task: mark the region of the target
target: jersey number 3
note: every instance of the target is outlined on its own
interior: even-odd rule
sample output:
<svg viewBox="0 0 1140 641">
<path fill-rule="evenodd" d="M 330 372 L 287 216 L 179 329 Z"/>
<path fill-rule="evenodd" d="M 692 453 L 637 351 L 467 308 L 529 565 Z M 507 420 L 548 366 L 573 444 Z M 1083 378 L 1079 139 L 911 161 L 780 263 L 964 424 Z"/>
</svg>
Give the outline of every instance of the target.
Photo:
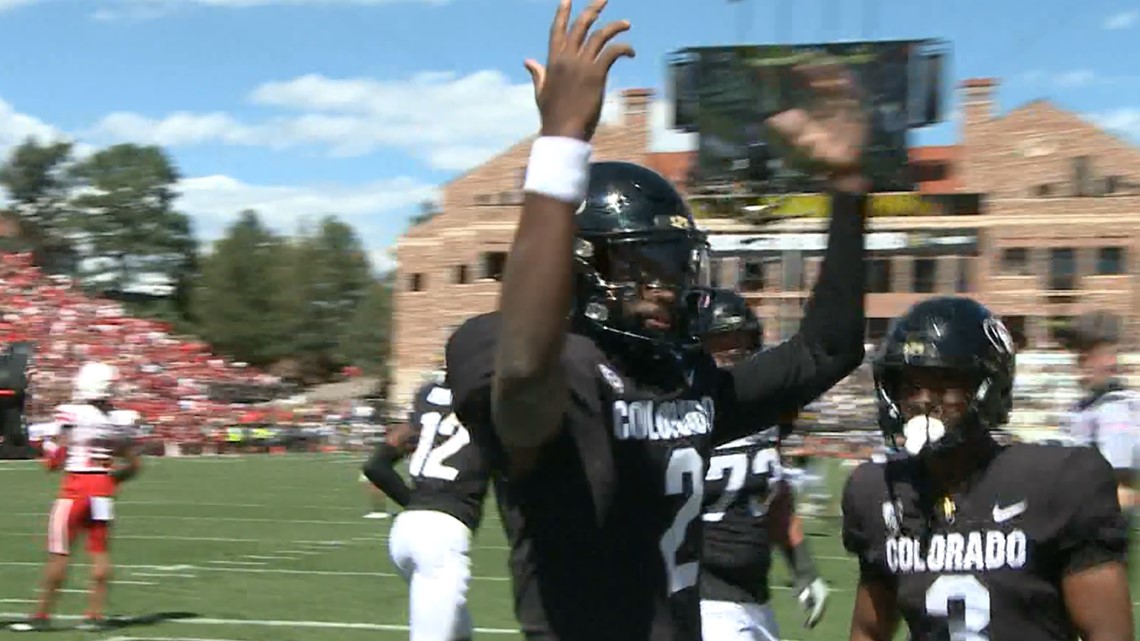
<svg viewBox="0 0 1140 641">
<path fill-rule="evenodd" d="M 690 524 L 699 516 L 703 499 L 704 462 L 695 448 L 685 448 L 672 451 L 667 467 L 665 481 L 665 495 L 670 496 L 685 494 L 686 481 L 691 488 L 691 492 L 675 516 L 672 523 L 662 536 L 659 547 L 664 560 L 669 586 L 669 593 L 672 594 L 696 584 L 700 564 L 697 560 L 678 564 L 677 555 L 686 537 Z"/>
<path fill-rule="evenodd" d="M 409 462 L 409 473 L 414 477 L 423 477 L 451 481 L 455 480 L 459 473 L 457 469 L 445 464 L 446 460 L 455 454 L 471 441 L 469 433 L 452 412 L 444 419 L 439 412 L 428 412 L 421 416 L 421 431 L 418 444 Z M 448 438 L 434 448 L 437 435 Z"/>
<path fill-rule="evenodd" d="M 989 590 L 973 575 L 944 575 L 935 580 L 927 590 L 925 604 L 927 612 L 930 616 L 946 620 L 949 628 L 949 640 L 954 641 L 988 641 L 988 637 L 984 633 L 991 620 L 991 602 Z"/>
</svg>

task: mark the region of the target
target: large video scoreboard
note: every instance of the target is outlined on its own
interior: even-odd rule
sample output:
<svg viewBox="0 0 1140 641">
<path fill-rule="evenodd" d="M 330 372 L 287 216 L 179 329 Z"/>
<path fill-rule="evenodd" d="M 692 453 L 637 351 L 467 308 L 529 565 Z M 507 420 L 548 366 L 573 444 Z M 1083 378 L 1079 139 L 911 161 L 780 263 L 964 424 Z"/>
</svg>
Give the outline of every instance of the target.
<svg viewBox="0 0 1140 641">
<path fill-rule="evenodd" d="M 829 59 L 842 61 L 859 87 L 872 128 L 864 162 L 875 191 L 909 191 L 915 189 L 907 158 L 908 130 L 940 122 L 943 117 L 943 72 L 947 55 L 946 45 L 934 39 L 801 45 L 767 45 L 689 48 L 674 53 L 669 63 L 674 95 L 674 129 L 699 134 L 698 158 L 687 188 L 691 196 L 736 194 L 745 195 L 816 192 L 823 188 L 819 180 L 791 158 L 783 144 L 762 124 L 769 115 L 794 107 L 812 109 L 813 98 L 793 69 L 798 65 Z"/>
</svg>

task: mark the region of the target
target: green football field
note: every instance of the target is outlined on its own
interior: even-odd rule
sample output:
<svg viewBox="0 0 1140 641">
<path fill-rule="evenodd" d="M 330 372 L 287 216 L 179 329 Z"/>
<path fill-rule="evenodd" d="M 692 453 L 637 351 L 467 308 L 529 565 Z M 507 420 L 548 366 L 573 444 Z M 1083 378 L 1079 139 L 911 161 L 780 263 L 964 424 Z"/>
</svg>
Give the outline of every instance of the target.
<svg viewBox="0 0 1140 641">
<path fill-rule="evenodd" d="M 302 641 L 399 639 L 407 635 L 406 587 L 388 559 L 385 536 L 390 523 L 363 519 L 369 501 L 358 479 L 359 458 L 342 455 L 264 455 L 238 458 L 147 459 L 143 476 L 123 489 L 118 502 L 113 554 L 117 567 L 110 613 L 125 617 L 124 625 L 110 632 L 90 633 L 69 629 L 83 612 L 86 565 L 75 566 L 59 609 L 54 638 L 126 641 Z M 0 463 L 0 610 L 7 621 L 20 617 L 32 607 L 41 566 L 46 516 L 58 480 L 31 462 Z M 826 619 L 813 632 L 802 629 L 802 617 L 786 584 L 781 560 L 776 560 L 774 604 L 786 639 L 845 639 L 856 566 L 844 555 L 838 540 L 836 519 L 813 519 L 807 523 L 820 569 L 835 591 Z M 474 566 L 469 602 L 481 639 L 520 639 L 514 629 L 503 535 L 493 507 L 472 551 Z M 843 478 L 837 467 L 829 479 L 837 486 Z M 81 551 L 74 562 L 86 562 Z"/>
</svg>

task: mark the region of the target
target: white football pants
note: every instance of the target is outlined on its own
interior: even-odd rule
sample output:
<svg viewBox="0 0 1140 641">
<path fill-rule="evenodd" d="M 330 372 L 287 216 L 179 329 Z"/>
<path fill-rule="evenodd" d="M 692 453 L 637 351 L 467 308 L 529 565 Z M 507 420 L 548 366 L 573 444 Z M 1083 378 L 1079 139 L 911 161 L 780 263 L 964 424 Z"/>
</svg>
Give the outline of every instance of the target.
<svg viewBox="0 0 1140 641">
<path fill-rule="evenodd" d="M 473 626 L 466 604 L 466 595 L 471 575 L 469 552 L 471 532 L 463 523 L 448 514 L 426 510 L 402 511 L 394 521 L 389 534 L 389 550 L 391 558 L 401 575 L 409 583 L 409 613 L 410 641 L 459 641 L 472 638 Z"/>
<path fill-rule="evenodd" d="M 769 604 L 743 603 L 724 601 L 701 600 L 700 604 L 702 621 L 702 638 L 706 641 L 779 641 L 779 629 L 773 612 Z"/>
</svg>

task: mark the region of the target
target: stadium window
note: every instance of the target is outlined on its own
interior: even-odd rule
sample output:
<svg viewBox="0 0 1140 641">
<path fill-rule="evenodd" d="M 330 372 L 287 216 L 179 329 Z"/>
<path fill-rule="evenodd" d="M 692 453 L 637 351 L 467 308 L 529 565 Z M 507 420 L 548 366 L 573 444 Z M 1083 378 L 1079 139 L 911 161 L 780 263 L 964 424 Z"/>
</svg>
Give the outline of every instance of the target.
<svg viewBox="0 0 1140 641">
<path fill-rule="evenodd" d="M 408 278 L 408 290 L 414 292 L 419 292 L 424 290 L 425 286 L 425 276 L 421 273 L 411 273 Z"/>
<path fill-rule="evenodd" d="M 1034 189 L 1034 194 L 1038 197 L 1048 197 L 1052 195 L 1053 187 L 1050 183 L 1046 183 L 1037 185 Z"/>
<path fill-rule="evenodd" d="M 474 201 L 476 205 L 487 205 L 491 203 L 491 195 L 483 193 L 475 195 Z"/>
<path fill-rule="evenodd" d="M 1090 182 L 1090 160 L 1088 156 L 1077 156 L 1072 159 L 1072 196 L 1082 197 L 1091 195 Z"/>
<path fill-rule="evenodd" d="M 916 258 L 913 262 L 913 284 L 912 291 L 916 293 L 931 293 L 935 292 L 937 272 L 937 260 L 933 258 Z"/>
<path fill-rule="evenodd" d="M 740 272 L 740 291 L 760 291 L 764 289 L 765 285 L 765 274 L 764 263 L 757 259 L 752 260 L 746 260 L 741 263 Z"/>
<path fill-rule="evenodd" d="M 1125 257 L 1126 255 L 1124 247 L 1102 247 L 1097 249 L 1097 258 L 1096 271 L 1097 275 L 1120 275 L 1125 273 Z"/>
<path fill-rule="evenodd" d="M 1003 248 L 1001 256 L 1001 272 L 1008 275 L 1029 276 L 1033 274 L 1029 264 L 1029 249 L 1021 247 Z"/>
<path fill-rule="evenodd" d="M 465 284 L 470 283 L 468 266 L 465 264 L 461 265 L 454 266 L 454 282 L 457 284 Z"/>
<path fill-rule="evenodd" d="M 957 262 L 957 273 L 955 283 L 955 293 L 964 293 L 970 291 L 971 277 L 971 267 L 972 265 L 971 258 L 966 256 L 959 256 Z"/>
<path fill-rule="evenodd" d="M 501 281 L 507 256 L 507 252 L 495 251 L 490 252 L 484 252 L 482 255 L 482 274 L 481 278 Z"/>
<path fill-rule="evenodd" d="M 1049 291 L 1072 291 L 1077 289 L 1076 274 L 1075 250 L 1071 248 L 1054 248 L 1050 250 L 1049 269 Z"/>
<path fill-rule="evenodd" d="M 1116 175 L 1112 175 L 1104 177 L 1104 194 L 1107 195 L 1116 193 L 1119 187 L 1121 181 L 1121 177 Z"/>
<path fill-rule="evenodd" d="M 866 266 L 866 274 L 865 293 L 890 293 L 892 277 L 891 260 L 888 258 L 875 258 L 869 260 Z"/>
</svg>

